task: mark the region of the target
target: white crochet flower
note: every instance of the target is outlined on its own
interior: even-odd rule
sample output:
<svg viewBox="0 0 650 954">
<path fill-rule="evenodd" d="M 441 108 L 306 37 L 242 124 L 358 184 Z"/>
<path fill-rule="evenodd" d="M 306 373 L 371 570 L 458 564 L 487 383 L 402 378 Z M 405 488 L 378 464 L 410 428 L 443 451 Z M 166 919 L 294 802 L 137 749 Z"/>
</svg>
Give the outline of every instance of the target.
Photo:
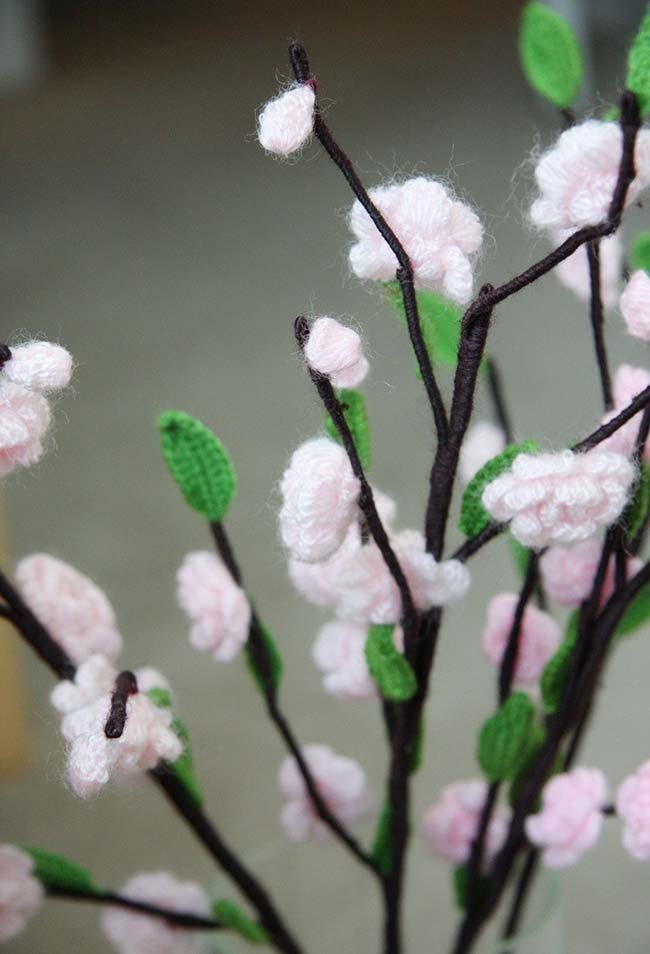
<svg viewBox="0 0 650 954">
<path fill-rule="evenodd" d="M 8 941 L 20 934 L 28 921 L 40 907 L 44 893 L 41 883 L 33 876 L 34 860 L 30 855 L 14 846 L 7 844 L 0 844 L 0 944 Z"/>
</svg>

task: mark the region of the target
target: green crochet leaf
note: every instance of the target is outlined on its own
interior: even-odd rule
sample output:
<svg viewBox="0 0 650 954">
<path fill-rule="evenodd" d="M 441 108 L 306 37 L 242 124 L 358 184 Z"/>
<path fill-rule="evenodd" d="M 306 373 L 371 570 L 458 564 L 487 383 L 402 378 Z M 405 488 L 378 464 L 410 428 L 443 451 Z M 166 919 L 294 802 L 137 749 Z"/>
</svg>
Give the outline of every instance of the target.
<svg viewBox="0 0 650 954">
<path fill-rule="evenodd" d="M 632 501 L 628 508 L 626 528 L 626 536 L 629 541 L 634 540 L 637 534 L 642 528 L 650 510 L 650 468 L 645 462 L 642 466 Z"/>
<path fill-rule="evenodd" d="M 645 231 L 638 234 L 633 241 L 630 252 L 630 263 L 632 270 L 642 269 L 650 273 L 650 231 Z"/>
<path fill-rule="evenodd" d="M 522 69 L 530 85 L 538 92 L 558 108 L 567 108 L 573 104 L 580 90 L 584 73 L 581 51 L 575 32 L 566 20 L 543 3 L 534 0 L 525 5 L 521 18 L 519 40 L 519 53 Z"/>
<path fill-rule="evenodd" d="M 386 799 L 382 805 L 378 818 L 377 827 L 371 850 L 371 856 L 377 868 L 382 875 L 386 876 L 390 873 L 391 863 L 390 840 L 391 807 L 389 799 Z"/>
<path fill-rule="evenodd" d="M 453 869 L 452 876 L 454 899 L 457 907 L 462 910 L 466 909 L 468 905 L 468 864 L 464 863 Z M 487 880 L 485 876 L 479 875 L 476 886 L 479 896 L 483 893 L 487 885 Z"/>
<path fill-rule="evenodd" d="M 538 755 L 546 740 L 546 731 L 542 725 L 534 724 L 529 736 L 526 754 L 518 771 L 510 786 L 509 795 L 510 806 L 514 806 L 520 792 L 522 784 L 527 777 Z"/>
<path fill-rule="evenodd" d="M 221 522 L 235 494 L 236 488 L 236 474 L 227 450 L 215 435 L 199 421 L 181 411 L 167 411 L 160 416 L 158 422 L 163 456 L 172 477 L 178 486 L 189 506 L 207 520 L 213 522 Z"/>
<path fill-rule="evenodd" d="M 467 486 L 462 499 L 459 528 L 467 537 L 473 537 L 482 531 L 491 522 L 491 518 L 484 508 L 481 500 L 485 487 L 503 473 L 509 470 L 516 457 L 523 453 L 533 454 L 538 452 L 539 446 L 533 441 L 525 441 L 519 444 L 507 446 L 502 452 L 491 459 L 477 472 Z"/>
<path fill-rule="evenodd" d="M 432 363 L 438 363 L 452 368 L 456 367 L 461 328 L 462 310 L 441 296 L 429 291 L 419 291 L 417 294 L 418 310 L 423 337 Z M 400 286 L 396 281 L 387 285 L 390 300 L 405 328 L 407 323 Z"/>
<path fill-rule="evenodd" d="M 519 773 L 529 753 L 534 726 L 535 710 L 530 698 L 522 691 L 513 694 L 504 702 L 496 713 L 485 722 L 479 734 L 478 751 L 478 760 L 485 777 L 491 782 L 501 781 L 513 778 Z"/>
<path fill-rule="evenodd" d="M 278 691 L 281 683 L 283 668 L 282 656 L 269 630 L 260 622 L 256 620 L 256 625 L 251 628 L 249 638 L 246 644 L 246 660 L 248 668 L 262 695 L 266 696 L 266 685 L 265 674 L 268 674 L 274 692 Z"/>
<path fill-rule="evenodd" d="M 200 808 L 203 804 L 203 796 L 195 772 L 189 734 L 185 725 L 179 718 L 174 717 L 171 727 L 183 744 L 183 751 L 180 757 L 173 763 L 169 765 L 170 770 L 181 782 L 192 799 Z"/>
<path fill-rule="evenodd" d="M 396 648 L 393 641 L 393 625 L 373 625 L 369 629 L 365 647 L 365 654 L 370 673 L 384 699 L 395 702 L 404 702 L 412 697 L 418 687 L 415 676 L 408 662 Z"/>
<path fill-rule="evenodd" d="M 409 774 L 415 774 L 421 766 L 423 759 L 423 755 L 425 731 L 425 725 L 424 716 L 422 716 L 419 723 L 411 754 L 409 769 Z"/>
<path fill-rule="evenodd" d="M 642 588 L 627 609 L 616 630 L 616 636 L 622 636 L 629 635 L 650 620 L 650 584 Z"/>
<path fill-rule="evenodd" d="M 361 392 L 351 389 L 340 389 L 338 393 L 338 399 L 341 404 L 345 418 L 352 435 L 362 465 L 365 471 L 369 471 L 371 464 L 371 442 L 368 415 L 365 400 Z M 341 443 L 337 430 L 331 418 L 326 416 L 325 427 L 329 436 L 339 443 Z"/>
<path fill-rule="evenodd" d="M 512 537 L 509 537 L 509 543 L 512 557 L 516 567 L 522 577 L 526 575 L 531 554 L 531 550 L 525 547 Z"/>
<path fill-rule="evenodd" d="M 650 11 L 648 11 L 643 18 L 628 54 L 628 66 L 626 87 L 637 95 L 642 116 L 650 111 Z"/>
<path fill-rule="evenodd" d="M 65 858 L 53 853 L 34 848 L 26 847 L 23 850 L 34 858 L 35 865 L 34 873 L 44 886 L 50 888 L 61 888 L 93 895 L 100 892 L 94 883 L 90 872 Z"/>
<path fill-rule="evenodd" d="M 228 899 L 220 899 L 213 902 L 212 909 L 214 917 L 222 923 L 224 927 L 235 932 L 252 944 L 261 944 L 270 942 L 267 931 L 260 925 L 247 916 L 234 902 Z"/>
<path fill-rule="evenodd" d="M 547 664 L 542 675 L 541 682 L 542 697 L 545 709 L 550 714 L 555 713 L 559 705 L 569 669 L 572 654 L 576 645 L 578 636 L 579 612 L 575 610 L 568 619 L 563 640 L 558 648 Z"/>
<path fill-rule="evenodd" d="M 146 693 L 156 706 L 163 708 L 171 708 L 172 704 L 172 697 L 170 691 L 167 689 L 158 687 L 154 687 Z"/>
</svg>

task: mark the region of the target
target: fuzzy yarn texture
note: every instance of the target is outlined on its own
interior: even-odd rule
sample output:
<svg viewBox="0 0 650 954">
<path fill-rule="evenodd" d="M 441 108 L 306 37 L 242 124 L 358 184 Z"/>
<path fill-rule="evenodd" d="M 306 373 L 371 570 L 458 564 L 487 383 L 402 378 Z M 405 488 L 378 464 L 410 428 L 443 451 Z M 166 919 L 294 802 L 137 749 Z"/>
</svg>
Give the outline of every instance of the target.
<svg viewBox="0 0 650 954">
<path fill-rule="evenodd" d="M 645 368 L 635 367 L 625 364 L 618 367 L 614 375 L 612 385 L 614 408 L 602 418 L 602 423 L 606 423 L 627 407 L 640 392 L 650 385 L 650 373 Z M 634 451 L 642 418 L 642 412 L 640 412 L 599 445 L 601 449 L 615 452 L 630 457 Z M 650 447 L 647 442 L 642 456 L 645 461 L 650 461 Z"/>
<path fill-rule="evenodd" d="M 622 134 L 619 124 L 591 119 L 566 129 L 554 145 L 540 157 L 535 169 L 535 177 L 540 194 L 531 207 L 530 217 L 534 225 L 540 228 L 576 230 L 585 226 L 598 224 L 607 217 L 618 175 L 622 148 Z M 629 186 L 626 197 L 626 207 L 632 205 L 650 182 L 650 130 L 641 128 L 637 137 L 635 149 L 635 163 L 636 175 Z"/>
<path fill-rule="evenodd" d="M 548 596 L 562 606 L 577 608 L 590 594 L 602 551 L 602 540 L 590 539 L 568 548 L 558 546 L 549 548 L 540 559 L 540 568 L 544 589 Z M 601 592 L 601 604 L 605 603 L 613 594 L 615 586 L 615 560 L 613 556 L 608 564 Z M 643 561 L 637 557 L 628 557 L 626 563 L 628 579 L 639 571 Z"/>
<path fill-rule="evenodd" d="M 506 438 L 502 429 L 497 425 L 489 421 L 481 420 L 470 426 L 468 430 L 460 451 L 459 472 L 462 480 L 466 485 L 486 463 L 504 450 L 506 446 Z"/>
<path fill-rule="evenodd" d="M 116 952 L 120 954 L 206 954 L 211 949 L 206 935 L 194 929 L 190 930 L 167 923 L 163 920 L 123 908 L 108 906 L 102 913 L 101 923 L 103 931 Z M 166 871 L 140 873 L 130 878 L 121 888 L 120 894 L 131 899 L 162 907 L 172 911 L 204 917 L 210 917 L 210 903 L 204 889 L 195 882 L 179 880 Z"/>
<path fill-rule="evenodd" d="M 312 653 L 315 664 L 323 675 L 322 684 L 326 691 L 341 699 L 360 700 L 376 698 L 377 694 L 375 683 L 370 674 L 365 652 L 368 633 L 368 627 L 345 620 L 333 620 L 321 627 L 313 647 Z M 403 633 L 400 627 L 394 627 L 392 637 L 396 650 L 403 652 Z"/>
<path fill-rule="evenodd" d="M 601 297 L 605 308 L 611 308 L 618 302 L 623 265 L 624 247 L 617 233 L 600 240 L 600 283 Z M 577 297 L 586 302 L 590 300 L 591 292 L 589 265 L 586 247 L 581 247 L 557 265 L 553 270 L 559 282 L 574 293 Z M 572 234 L 572 230 L 553 232 L 551 238 L 554 246 L 558 246 Z"/>
<path fill-rule="evenodd" d="M 279 517 L 280 536 L 291 557 L 308 562 L 319 562 L 328 558 L 341 546 L 358 511 L 357 503 L 360 489 L 359 480 L 354 476 L 344 448 L 327 438 L 314 438 L 304 443 L 293 453 L 289 466 L 283 476 L 280 486 L 283 502 Z"/>
<path fill-rule="evenodd" d="M 68 745 L 67 776 L 73 791 L 84 799 L 99 793 L 112 777 L 131 779 L 156 766 L 160 759 L 174 763 L 182 755 L 183 745 L 171 728 L 172 714 L 169 708 L 157 706 L 146 694 L 151 689 L 169 689 L 167 681 L 153 669 L 146 668 L 135 671 L 139 692 L 128 697 L 126 724 L 122 735 L 114 740 L 105 737 L 104 728 L 109 712 L 117 673 L 111 662 L 99 654 L 86 659 L 77 669 L 74 680 L 62 680 L 51 693 L 52 706 L 62 715 L 61 732 Z"/>
<path fill-rule="evenodd" d="M 361 339 L 357 332 L 330 317 L 319 317 L 311 324 L 309 336 L 304 351 L 308 365 L 317 372 L 328 377 L 333 385 L 338 388 L 352 388 L 360 384 L 367 375 L 369 364 L 363 353 Z"/>
<path fill-rule="evenodd" d="M 572 543 L 589 538 L 601 527 L 609 525 L 620 515 L 627 501 L 630 488 L 636 476 L 636 469 L 628 459 L 621 454 L 596 449 L 580 454 L 567 450 L 558 453 L 520 454 L 514 461 L 510 470 L 487 485 L 482 496 L 483 505 L 492 518 L 500 522 L 509 522 L 512 535 L 525 547 L 542 547 L 552 543 Z"/>
<path fill-rule="evenodd" d="M 191 645 L 198 650 L 209 650 L 217 662 L 229 662 L 236 657 L 248 638 L 251 610 L 246 594 L 236 583 L 222 561 L 213 552 L 199 551 L 187 555 L 177 573 L 177 598 L 179 605 L 187 614 L 192 622 L 189 637 Z"/>
<path fill-rule="evenodd" d="M 569 772 L 554 776 L 545 786 L 542 795 L 542 808 L 538 813 L 527 818 L 525 824 L 526 833 L 530 841 L 542 850 L 542 861 L 548 868 L 563 868 L 575 865 L 585 852 L 595 845 L 601 833 L 603 822 L 602 810 L 607 800 L 607 783 L 603 773 L 600 769 L 579 767 Z"/>
<path fill-rule="evenodd" d="M 616 811 L 623 824 L 622 840 L 624 848 L 635 859 L 641 861 L 650 861 L 650 761 L 645 761 L 635 773 L 625 778 L 619 787 L 616 796 Z"/>
<path fill-rule="evenodd" d="M 532 688 L 536 686 L 547 663 L 560 643 L 562 631 L 551 615 L 529 604 L 525 608 L 521 623 L 519 647 L 515 665 L 514 676 L 514 683 L 523 688 Z M 496 666 L 500 665 L 510 635 L 519 598 L 517 594 L 504 592 L 496 595 L 491 599 L 487 609 L 486 622 L 482 635 L 482 648 L 489 661 Z"/>
<path fill-rule="evenodd" d="M 290 88 L 265 104 L 258 117 L 258 139 L 261 146 L 268 152 L 281 156 L 287 156 L 301 149 L 309 139 L 313 130 L 315 103 L 315 93 L 310 84 L 302 84 Z"/>
<path fill-rule="evenodd" d="M 480 249 L 484 230 L 476 214 L 466 204 L 456 199 L 442 182 L 418 176 L 404 182 L 382 186 L 369 190 L 370 197 L 397 236 L 411 260 L 416 288 L 439 292 L 457 304 L 465 304 L 471 298 L 473 285 L 471 256 Z M 387 282 L 395 279 L 398 261 L 357 199 L 350 213 L 350 226 L 356 240 L 349 253 L 350 268 L 359 278 Z"/>
<path fill-rule="evenodd" d="M 312 744 L 303 747 L 302 751 L 320 794 L 330 810 L 340 822 L 347 824 L 357 820 L 367 813 L 372 805 L 364 770 L 355 760 L 337 754 L 326 745 Z M 281 823 L 287 836 L 294 841 L 302 841 L 312 835 L 320 839 L 330 836 L 329 830 L 318 818 L 306 789 L 295 759 L 288 755 L 282 762 L 278 776 L 278 784 L 285 801 L 281 816 Z"/>
<path fill-rule="evenodd" d="M 65 562 L 47 554 L 38 553 L 23 558 L 18 564 L 15 571 L 15 582 L 22 597 L 35 615 L 77 665 L 92 655 L 100 654 L 114 661 L 122 651 L 123 641 L 117 627 L 114 610 L 104 592 L 90 579 Z"/>
<path fill-rule="evenodd" d="M 0 943 L 7 942 L 22 932 L 30 918 L 36 913 L 42 903 L 44 892 L 41 884 L 33 875 L 35 864 L 33 859 L 29 854 L 10 844 L 0 844 Z"/>
<path fill-rule="evenodd" d="M 462 864 L 469 859 L 472 842 L 477 832 L 481 813 L 487 794 L 487 785 L 482 779 L 456 782 L 444 788 L 437 802 L 427 810 L 423 818 L 422 829 L 431 850 L 434 854 L 454 864 Z M 503 807 L 496 807 L 487 830 L 484 847 L 483 866 L 487 867 L 503 845 L 507 834 L 510 812 Z"/>
<path fill-rule="evenodd" d="M 4 364 L 1 374 L 3 378 L 28 389 L 40 392 L 49 392 L 67 387 L 72 379 L 73 361 L 68 351 L 59 345 L 43 341 L 31 341 L 24 344 L 11 347 L 12 358 Z"/>
<path fill-rule="evenodd" d="M 628 331 L 633 336 L 647 342 L 650 341 L 650 277 L 645 270 L 639 269 L 632 274 L 620 298 L 620 310 Z"/>
</svg>

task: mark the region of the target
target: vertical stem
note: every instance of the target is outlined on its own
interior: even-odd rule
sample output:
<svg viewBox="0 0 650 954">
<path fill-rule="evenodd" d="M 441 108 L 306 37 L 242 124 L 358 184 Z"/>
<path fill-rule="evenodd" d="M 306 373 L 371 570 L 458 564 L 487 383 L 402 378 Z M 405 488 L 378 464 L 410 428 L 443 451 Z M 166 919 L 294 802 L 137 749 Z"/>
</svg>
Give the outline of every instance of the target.
<svg viewBox="0 0 650 954">
<path fill-rule="evenodd" d="M 604 336 L 604 318 L 601 283 L 600 240 L 596 239 L 587 243 L 586 249 L 588 260 L 590 283 L 590 316 L 596 356 L 605 410 L 610 410 L 613 405 L 611 382 Z"/>
<path fill-rule="evenodd" d="M 512 443 L 514 439 L 513 430 L 511 420 L 504 397 L 501 376 L 498 366 L 492 356 L 488 356 L 486 360 L 487 380 L 488 386 L 494 407 L 497 420 L 505 436 L 506 444 Z"/>
</svg>

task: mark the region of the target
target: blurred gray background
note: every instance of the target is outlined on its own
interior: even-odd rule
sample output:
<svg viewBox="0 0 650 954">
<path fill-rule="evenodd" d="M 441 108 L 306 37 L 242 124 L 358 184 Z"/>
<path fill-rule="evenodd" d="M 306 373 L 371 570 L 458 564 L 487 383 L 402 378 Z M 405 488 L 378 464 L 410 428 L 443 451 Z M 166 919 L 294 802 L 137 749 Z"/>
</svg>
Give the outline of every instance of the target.
<svg viewBox="0 0 650 954">
<path fill-rule="evenodd" d="M 377 706 L 337 702 L 323 693 L 309 653 L 322 616 L 291 592 L 275 530 L 276 485 L 291 449 L 321 426 L 321 412 L 295 354 L 291 320 L 302 311 L 352 316 L 362 325 L 373 367 L 366 390 L 374 429 L 374 481 L 398 500 L 402 525 L 420 525 L 432 446 L 430 420 L 403 330 L 378 297 L 349 276 L 346 266 L 348 192 L 339 174 L 313 145 L 296 165 L 273 162 L 254 143 L 255 110 L 288 75 L 286 45 L 299 36 L 309 50 L 335 132 L 371 185 L 389 176 L 422 173 L 444 177 L 479 209 L 487 231 L 480 279 L 501 282 L 547 250 L 523 223 L 531 189 L 530 151 L 554 136 L 558 120 L 526 87 L 516 61 L 518 3 L 465 0 L 402 3 L 142 2 L 60 3 L 37 9 L 32 31 L 9 10 L 3 33 L 6 48 L 0 99 L 1 299 L 3 338 L 31 333 L 64 342 L 79 362 L 73 389 L 58 404 L 55 450 L 34 470 L 9 479 L 3 492 L 11 558 L 44 549 L 76 565 L 105 587 L 117 610 L 130 667 L 151 662 L 169 676 L 191 733 L 209 808 L 230 840 L 264 873 L 312 954 L 375 952 L 378 911 L 372 888 L 338 845 L 285 847 L 278 825 L 277 767 L 284 753 L 241 663 L 223 667 L 189 650 L 186 622 L 174 603 L 174 573 L 187 551 L 211 545 L 205 527 L 185 508 L 161 464 L 154 424 L 158 412 L 181 407 L 215 428 L 233 453 L 241 481 L 228 522 L 249 586 L 286 659 L 284 702 L 301 740 L 325 742 L 362 761 L 380 798 L 386 756 Z M 29 733 L 28 757 L 15 773 L 1 778 L 2 840 L 48 847 L 89 866 L 100 883 L 117 886 L 134 872 L 162 868 L 214 885 L 212 864 L 151 785 L 127 791 L 114 788 L 82 804 L 62 784 L 62 747 L 48 698 L 52 678 L 20 647 Z M 585 308 L 550 276 L 497 310 L 490 346 L 502 367 L 518 434 L 557 448 L 594 428 L 601 410 Z M 516 584 L 506 548 L 500 541 L 473 562 L 474 584 L 466 607 L 448 614 L 434 675 L 425 764 L 415 783 L 415 823 L 445 783 L 477 774 L 472 751 L 477 728 L 493 707 L 493 677 L 477 641 L 488 596 Z M 570 954 L 650 952 L 650 868 L 627 859 L 612 821 L 599 845 L 563 882 Z M 608 674 L 583 762 L 603 766 L 614 784 L 649 755 L 647 672 L 650 666 L 650 632 L 624 644 Z M 582 34 L 591 69 L 586 108 L 614 101 L 624 75 L 624 51 L 644 4 L 566 4 Z M 408 882 L 412 954 L 446 951 L 454 922 L 447 868 L 430 858 L 416 835 Z M 93 909 L 54 901 L 8 949 L 17 952 L 105 951 Z M 617 312 L 607 321 L 612 363 L 648 360 L 625 336 Z M 648 219 L 636 210 L 627 222 L 628 235 Z"/>
</svg>

